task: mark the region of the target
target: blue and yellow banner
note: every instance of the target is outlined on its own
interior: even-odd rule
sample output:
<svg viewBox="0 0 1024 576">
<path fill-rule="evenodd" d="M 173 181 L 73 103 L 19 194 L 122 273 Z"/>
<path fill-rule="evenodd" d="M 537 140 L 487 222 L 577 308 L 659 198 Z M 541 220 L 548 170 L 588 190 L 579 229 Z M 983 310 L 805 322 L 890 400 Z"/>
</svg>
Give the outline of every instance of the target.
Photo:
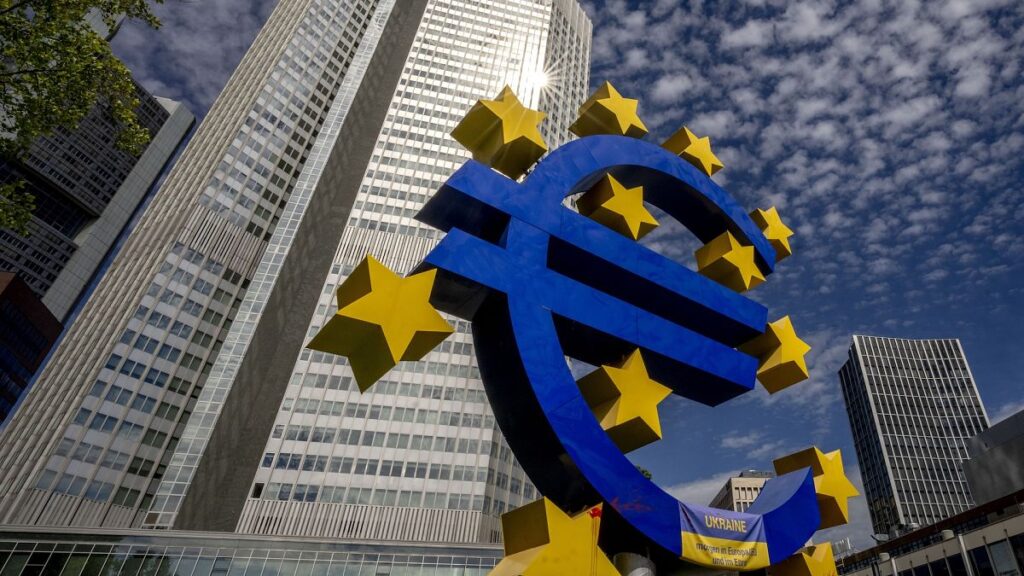
<svg viewBox="0 0 1024 576">
<path fill-rule="evenodd" d="M 705 566 L 745 571 L 767 567 L 770 563 L 763 520 L 762 516 L 687 504 L 680 502 L 680 518 L 683 559 Z"/>
</svg>

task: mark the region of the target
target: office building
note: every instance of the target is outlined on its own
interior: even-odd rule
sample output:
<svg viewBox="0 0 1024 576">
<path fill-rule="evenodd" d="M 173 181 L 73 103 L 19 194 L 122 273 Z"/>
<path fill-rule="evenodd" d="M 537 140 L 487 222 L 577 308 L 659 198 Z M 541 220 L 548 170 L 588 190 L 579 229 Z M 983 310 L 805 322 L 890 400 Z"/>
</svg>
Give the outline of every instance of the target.
<svg viewBox="0 0 1024 576">
<path fill-rule="evenodd" d="M 1021 411 L 996 424 L 968 441 L 968 451 L 970 459 L 962 464 L 972 494 L 976 502 L 983 503 L 1017 492 L 1024 490 L 1024 411 Z"/>
<path fill-rule="evenodd" d="M 24 190 L 34 196 L 36 206 L 24 236 L 8 229 L 0 229 L 0 271 L 16 272 L 40 298 L 58 320 L 64 322 L 98 272 L 103 261 L 194 123 L 193 115 L 180 103 L 152 96 L 141 87 L 136 85 L 139 123 L 150 132 L 151 140 L 139 155 L 131 154 L 116 147 L 117 123 L 104 105 L 95 106 L 73 131 L 61 129 L 32 143 L 25 155 L 17 160 L 0 161 L 0 183 L 24 181 Z"/>
<path fill-rule="evenodd" d="M 290 1 L 280 2 L 95 288 L 0 437 L 0 524 L 127 527 L 139 524 L 166 467 L 165 454 L 175 447 L 271 234 L 355 54 L 377 4 L 375 0 Z"/>
<path fill-rule="evenodd" d="M 754 502 L 768 480 L 775 477 L 774 473 L 770 472 L 751 470 L 746 470 L 733 477 L 729 478 L 710 504 L 711 507 L 739 512 L 745 512 Z"/>
<path fill-rule="evenodd" d="M 245 533 L 418 541 L 499 542 L 501 512 L 538 497 L 497 430 L 479 378 L 467 322 L 453 320 L 458 332 L 422 361 L 402 363 L 365 394 L 358 393 L 345 359 L 302 348 L 336 309 L 335 289 L 368 252 L 399 272 L 408 272 L 436 243 L 441 233 L 413 219 L 420 207 L 469 156 L 448 134 L 477 99 L 492 97 L 509 84 L 526 104 L 550 113 L 543 132 L 552 148 L 568 138 L 568 127 L 587 94 L 591 24 L 575 0 L 478 2 L 435 0 L 421 3 L 394 2 L 380 46 L 367 67 L 363 85 L 378 77 L 381 87 L 373 91 L 358 90 L 348 105 L 350 121 L 322 132 L 312 155 L 326 160 L 305 170 L 273 239 L 232 329 L 179 444 L 144 525 L 194 530 L 215 527 Z M 207 506 L 216 497 L 218 509 Z"/>
<path fill-rule="evenodd" d="M 61 325 L 31 290 L 16 274 L 9 272 L 0 272 L 0 423 L 4 422 L 28 384 L 31 377 L 39 367 L 60 333 Z"/>
<path fill-rule="evenodd" d="M 1019 491 L 960 513 L 932 525 L 881 542 L 875 547 L 837 559 L 838 573 L 847 576 L 1020 576 L 1024 571 L 1024 492 Z"/>
<path fill-rule="evenodd" d="M 848 358 L 839 374 L 874 531 L 881 534 L 897 533 L 928 525 L 968 509 L 975 505 L 960 464 L 968 458 L 968 441 L 989 427 L 989 421 L 959 340 L 915 340 L 854 335 Z"/>
<path fill-rule="evenodd" d="M 260 534 L 460 542 L 497 541 L 499 512 L 535 496 L 495 428 L 480 385 L 466 325 L 444 348 L 423 361 L 400 366 L 364 398 L 354 393 L 344 360 L 301 349 L 307 339 L 334 310 L 333 289 L 367 251 L 403 272 L 437 241 L 439 233 L 412 220 L 419 206 L 468 155 L 447 134 L 472 102 L 512 85 L 526 104 L 549 112 L 548 142 L 557 145 L 586 95 L 591 25 L 574 0 L 477 2 L 469 0 L 299 0 L 279 3 L 180 159 L 27 398 L 23 409 L 0 439 L 0 459 L 11 464 L 0 472 L 0 523 L 235 531 Z"/>
</svg>

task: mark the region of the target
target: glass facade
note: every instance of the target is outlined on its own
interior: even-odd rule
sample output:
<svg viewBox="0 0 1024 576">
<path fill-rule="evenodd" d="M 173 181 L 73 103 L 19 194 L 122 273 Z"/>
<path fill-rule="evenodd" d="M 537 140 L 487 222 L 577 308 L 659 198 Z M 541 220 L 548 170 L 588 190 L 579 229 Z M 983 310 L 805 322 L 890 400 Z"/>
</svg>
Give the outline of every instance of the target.
<svg viewBox="0 0 1024 576">
<path fill-rule="evenodd" d="M 24 191 L 34 194 L 36 207 L 28 226 L 30 234 L 23 236 L 6 229 L 0 229 L 0 270 L 14 271 L 41 297 L 47 292 L 79 247 L 76 238 L 83 229 L 102 214 L 140 158 L 117 148 L 114 141 L 119 128 L 106 106 L 97 106 L 83 119 L 75 130 L 58 129 L 54 134 L 37 139 L 20 161 L 0 161 L 0 183 L 25 181 Z M 140 124 L 155 137 L 171 113 L 145 90 L 136 86 L 139 105 L 137 112 Z"/>
<path fill-rule="evenodd" d="M 961 346 L 958 340 L 915 340 L 854 336 L 849 359 L 839 373 L 874 530 L 877 534 L 929 525 L 970 508 L 974 505 L 961 465 L 968 458 L 967 441 L 989 427 L 989 422 Z"/>
<path fill-rule="evenodd" d="M 354 57 L 379 0 L 321 0 L 305 6 L 285 2 L 277 8 L 118 256 L 61 344 L 0 443 L 0 459 L 11 464 L 0 475 L 0 521 L 21 524 L 138 527 L 167 468 L 167 452 L 173 452 L 238 311 L 245 292 Z"/>
<path fill-rule="evenodd" d="M 475 512 L 447 522 L 472 523 L 471 541 L 500 542 L 497 518 L 504 512 L 539 497 L 498 431 L 483 391 L 468 322 L 448 318 L 457 331 L 422 361 L 401 363 L 365 394 L 359 394 L 344 358 L 308 350 L 300 352 L 239 524 L 239 532 L 349 536 L 344 524 L 268 521 L 268 517 L 316 517 L 339 505 Z M 372 254 L 398 273 L 407 273 L 438 242 L 442 233 L 413 219 L 423 204 L 470 155 L 449 134 L 476 100 L 491 97 L 510 84 L 525 104 L 550 114 L 542 129 L 551 149 L 568 139 L 568 127 L 587 94 L 590 33 L 589 22 L 576 2 L 432 0 L 428 4 L 348 222 L 306 336 L 311 337 L 336 312 L 335 291 L 366 254 Z M 382 512 L 368 522 L 407 524 L 405 514 Z M 432 538 L 409 525 L 389 534 L 402 539 Z"/>
<path fill-rule="evenodd" d="M 66 534 L 24 533 L 0 531 L 0 574 L 6 576 L 326 576 L 485 576 L 501 557 L 501 549 L 492 547 L 434 547 L 399 544 L 306 541 L 293 539 L 230 538 L 222 535 L 187 533 L 162 533 L 158 536 L 141 532 L 107 535 L 82 532 Z"/>
</svg>

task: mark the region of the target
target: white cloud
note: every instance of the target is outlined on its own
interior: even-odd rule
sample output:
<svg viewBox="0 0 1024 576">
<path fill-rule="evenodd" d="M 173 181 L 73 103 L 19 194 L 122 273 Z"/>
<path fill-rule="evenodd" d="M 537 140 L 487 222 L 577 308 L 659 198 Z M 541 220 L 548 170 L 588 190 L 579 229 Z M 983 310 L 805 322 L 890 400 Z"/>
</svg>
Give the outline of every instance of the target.
<svg viewBox="0 0 1024 576">
<path fill-rule="evenodd" d="M 955 94 L 959 97 L 968 98 L 973 98 L 987 96 L 992 82 L 990 75 L 990 71 L 987 66 L 981 65 L 975 65 L 964 69 L 960 74 L 955 90 Z"/>
<path fill-rule="evenodd" d="M 722 45 L 726 48 L 744 48 L 758 46 L 762 46 L 770 42 L 772 37 L 772 26 L 766 22 L 755 20 L 750 20 L 741 27 L 737 29 L 729 31 L 722 36 Z"/>
<path fill-rule="evenodd" d="M 655 102 L 664 103 L 677 102 L 683 97 L 684 93 L 692 87 L 693 83 L 687 75 L 683 74 L 661 76 L 655 83 L 653 87 L 650 91 L 650 96 Z"/>
<path fill-rule="evenodd" d="M 1023 410 L 1024 410 L 1024 400 L 1012 401 L 1002 405 L 994 412 L 996 413 L 990 415 L 991 422 L 994 424 L 999 422 Z"/>
<path fill-rule="evenodd" d="M 688 503 L 700 505 L 708 505 L 730 478 L 738 474 L 734 471 L 716 473 L 694 481 L 677 484 L 666 488 L 667 492 L 679 500 Z"/>
</svg>

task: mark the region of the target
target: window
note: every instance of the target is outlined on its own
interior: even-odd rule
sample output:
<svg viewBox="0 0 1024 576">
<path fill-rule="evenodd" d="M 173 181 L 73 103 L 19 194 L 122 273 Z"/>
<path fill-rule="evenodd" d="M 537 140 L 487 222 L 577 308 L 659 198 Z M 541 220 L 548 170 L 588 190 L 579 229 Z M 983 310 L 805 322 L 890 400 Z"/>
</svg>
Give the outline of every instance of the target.
<svg viewBox="0 0 1024 576">
<path fill-rule="evenodd" d="M 144 427 L 134 423 L 127 421 L 123 421 L 118 431 L 118 435 L 129 440 L 137 440 L 142 437 Z"/>
<path fill-rule="evenodd" d="M 102 461 L 101 466 L 117 471 L 123 470 L 127 464 L 128 460 L 128 455 L 124 453 L 114 450 L 109 450 Z"/>
<path fill-rule="evenodd" d="M 376 475 L 379 461 L 360 458 L 356 462 L 354 469 L 354 474 Z"/>
<path fill-rule="evenodd" d="M 162 446 L 168 435 L 165 433 L 150 429 L 146 431 L 142 439 L 142 443 L 151 446 L 158 447 Z"/>
<path fill-rule="evenodd" d="M 135 397 L 131 404 L 131 408 L 148 414 L 148 413 L 152 412 L 156 404 L 156 400 L 150 397 L 139 394 Z"/>
<path fill-rule="evenodd" d="M 111 432 L 117 424 L 117 418 L 100 413 L 97 413 L 93 418 L 89 425 L 89 428 L 104 432 Z"/>
<path fill-rule="evenodd" d="M 332 457 L 329 462 L 328 471 L 334 473 L 350 473 L 354 464 L 354 459 L 349 457 Z"/>
<path fill-rule="evenodd" d="M 307 455 L 303 461 L 302 470 L 320 472 L 324 471 L 327 463 L 328 458 L 325 456 L 313 456 Z"/>
<path fill-rule="evenodd" d="M 120 387 L 115 385 L 110 388 L 105 396 L 105 400 L 121 405 L 126 405 L 132 396 L 132 391 Z"/>
<path fill-rule="evenodd" d="M 294 454 L 282 453 L 278 455 L 276 467 L 278 469 L 298 470 L 302 459 L 302 454 Z"/>
<path fill-rule="evenodd" d="M 191 327 L 179 321 L 175 321 L 170 329 L 170 333 L 183 338 L 187 338 L 191 335 L 192 331 Z"/>
<path fill-rule="evenodd" d="M 138 490 L 131 489 L 124 487 L 120 487 L 111 502 L 115 505 L 129 507 L 133 507 L 140 494 Z"/>
<path fill-rule="evenodd" d="M 96 480 L 90 483 L 84 495 L 86 498 L 98 501 L 107 501 L 114 486 L 110 483 L 104 482 Z"/>
<path fill-rule="evenodd" d="M 73 421 L 73 424 L 84 425 L 87 420 L 92 413 L 90 410 L 84 408 L 80 408 Z"/>
</svg>

